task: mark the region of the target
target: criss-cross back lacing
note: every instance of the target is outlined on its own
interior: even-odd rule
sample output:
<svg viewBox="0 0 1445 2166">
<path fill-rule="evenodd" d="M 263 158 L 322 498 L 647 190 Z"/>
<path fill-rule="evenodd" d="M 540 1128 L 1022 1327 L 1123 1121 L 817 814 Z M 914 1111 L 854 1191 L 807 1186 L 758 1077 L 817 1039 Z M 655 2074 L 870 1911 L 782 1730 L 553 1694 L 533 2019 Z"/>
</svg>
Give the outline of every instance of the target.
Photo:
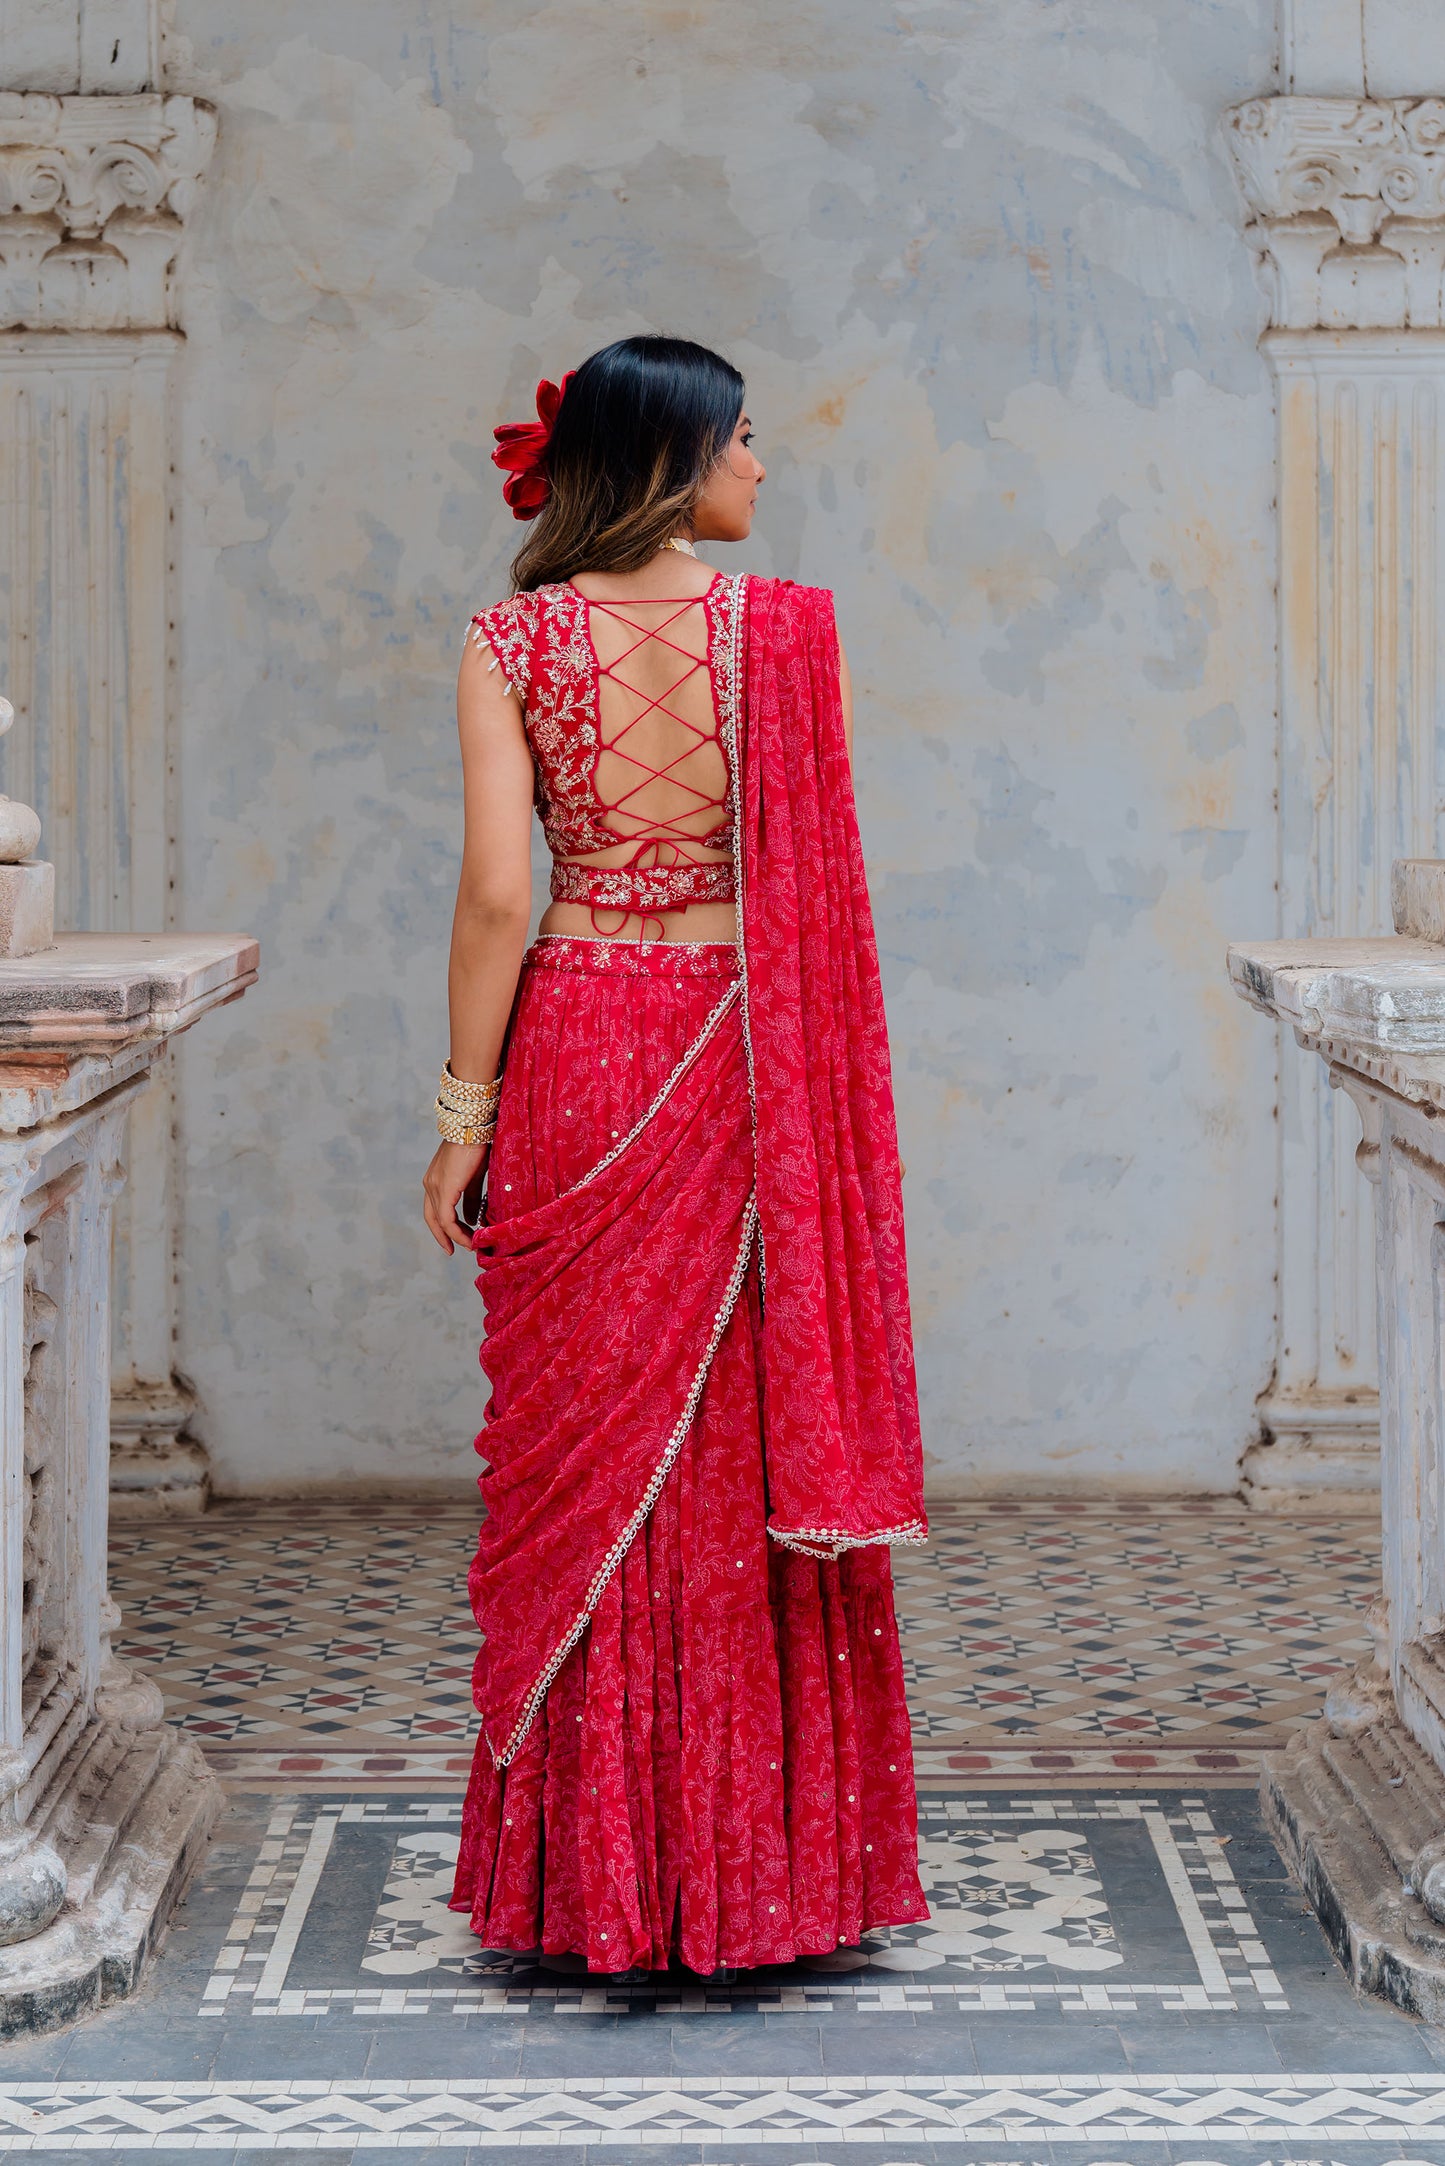
<svg viewBox="0 0 1445 2166">
<path fill-rule="evenodd" d="M 725 840 L 726 778 L 706 654 L 699 655 L 670 635 L 691 610 L 703 613 L 703 596 L 650 598 L 621 605 L 583 597 L 589 616 L 599 611 L 633 637 L 611 661 L 602 661 L 594 635 L 591 645 L 597 658 L 599 743 L 593 785 L 600 825 L 634 848 L 621 864 L 606 868 L 614 873 L 663 872 L 717 863 L 717 846 Z M 647 649 L 668 649 L 683 664 L 679 673 L 655 695 L 622 672 Z M 682 743 L 669 759 L 659 745 L 653 758 L 639 739 L 646 723 L 659 717 L 682 732 Z M 679 772 L 709 745 L 717 748 L 721 788 L 709 791 Z M 708 719 L 705 726 L 681 709 L 680 697 L 701 671 L 708 685 Z M 628 704 L 641 701 L 640 709 L 608 732 L 618 713 L 605 692 L 610 683 Z M 603 778 L 608 756 L 633 775 L 624 788 L 617 788 L 618 777 Z M 632 610 L 671 610 L 658 624 L 641 624 Z M 630 915 L 619 906 L 593 904 L 593 923 L 600 931 L 599 912 Z M 677 795 L 670 811 L 657 803 L 659 784 Z M 643 923 L 658 922 L 650 912 Z"/>
<path fill-rule="evenodd" d="M 665 929 L 664 918 L 697 905 L 736 904 L 725 722 L 733 703 L 732 659 L 737 629 L 738 584 L 718 573 L 702 595 L 592 600 L 568 580 L 521 592 L 473 618 L 470 636 L 505 673 L 519 701 L 536 772 L 536 799 L 553 857 L 551 898 L 590 908 L 595 931 L 616 933 L 632 918 L 641 920 L 640 938 Z"/>
</svg>

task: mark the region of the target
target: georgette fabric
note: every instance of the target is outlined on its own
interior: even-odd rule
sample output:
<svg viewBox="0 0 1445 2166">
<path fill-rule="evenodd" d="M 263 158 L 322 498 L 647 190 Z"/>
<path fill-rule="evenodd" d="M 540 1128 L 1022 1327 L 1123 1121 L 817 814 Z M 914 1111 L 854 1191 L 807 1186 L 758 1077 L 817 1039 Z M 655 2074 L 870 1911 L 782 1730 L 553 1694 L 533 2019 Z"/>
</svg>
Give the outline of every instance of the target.
<svg viewBox="0 0 1445 2166">
<path fill-rule="evenodd" d="M 741 938 L 737 945 L 541 938 L 527 954 L 510 1028 L 499 1120 L 477 1246 L 492 1394 L 482 1432 L 484 1521 L 469 1584 L 482 1641 L 474 1679 L 483 1728 L 468 1789 L 454 1899 L 486 1946 L 580 1954 L 592 1969 L 773 1964 L 854 1941 L 868 1928 L 927 1916 L 917 1871 L 915 1798 L 887 1544 L 926 1533 L 886 1038 L 842 726 L 830 596 L 778 581 L 731 581 L 731 641 L 710 669 L 729 761 Z"/>
</svg>

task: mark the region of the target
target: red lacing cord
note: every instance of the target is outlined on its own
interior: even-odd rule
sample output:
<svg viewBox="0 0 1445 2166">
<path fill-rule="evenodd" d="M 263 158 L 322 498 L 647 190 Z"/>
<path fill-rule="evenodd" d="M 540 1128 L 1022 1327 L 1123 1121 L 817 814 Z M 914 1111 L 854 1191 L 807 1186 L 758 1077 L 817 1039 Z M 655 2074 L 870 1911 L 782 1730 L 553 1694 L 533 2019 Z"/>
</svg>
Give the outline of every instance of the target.
<svg viewBox="0 0 1445 2166">
<path fill-rule="evenodd" d="M 671 780 L 675 787 L 697 798 L 698 804 L 692 814 L 659 819 L 653 824 L 663 832 L 631 838 L 637 845 L 631 857 L 604 870 L 622 872 L 662 865 L 661 850 L 674 852 L 667 869 L 710 863 L 706 858 L 687 856 L 684 845 L 699 845 L 701 839 L 681 827 L 681 820 L 701 810 L 722 810 L 726 799 L 714 797 L 673 775 L 672 770 L 704 744 L 717 742 L 717 729 L 704 730 L 666 703 L 707 662 L 664 636 L 688 609 L 702 606 L 704 596 L 682 598 L 660 597 L 648 606 L 676 607 L 675 614 L 653 629 L 643 628 L 616 606 L 582 597 L 588 609 L 600 608 L 640 636 L 610 663 L 598 662 L 599 677 L 609 677 L 635 698 L 647 697 L 618 674 L 621 665 L 653 640 L 670 648 L 688 663 L 688 667 L 661 697 L 653 698 L 610 740 L 599 745 L 639 770 L 641 779 L 614 801 L 602 800 L 594 773 L 593 792 L 602 812 L 625 813 L 628 799 L 644 790 L 652 780 Z M 676 722 L 696 740 L 659 770 L 630 752 L 618 751 L 623 738 L 653 712 L 660 712 Z M 647 923 L 657 923 L 659 938 L 665 929 L 662 918 L 654 913 L 634 913 L 616 906 L 593 905 L 590 914 L 595 931 L 603 932 L 597 913 L 618 914 L 623 923 L 630 914 L 640 916 L 639 942 L 645 938 Z M 602 709 L 599 691 L 599 730 Z M 675 907 L 687 909 L 686 900 Z"/>
</svg>

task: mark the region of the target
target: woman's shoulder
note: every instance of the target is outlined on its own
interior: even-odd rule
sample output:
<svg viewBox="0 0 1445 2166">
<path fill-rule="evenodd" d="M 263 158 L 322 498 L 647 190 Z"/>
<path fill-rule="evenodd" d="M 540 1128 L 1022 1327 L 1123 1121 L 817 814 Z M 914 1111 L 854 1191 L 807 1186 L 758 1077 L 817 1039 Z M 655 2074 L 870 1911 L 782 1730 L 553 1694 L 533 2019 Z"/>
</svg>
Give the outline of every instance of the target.
<svg viewBox="0 0 1445 2166">
<path fill-rule="evenodd" d="M 561 598 L 573 591 L 565 585 L 547 585 L 519 591 L 474 613 L 470 621 L 469 636 L 474 645 L 489 648 L 513 689 L 524 699 L 533 673 L 532 658 L 544 623 Z"/>
<path fill-rule="evenodd" d="M 494 625 L 504 630 L 511 628 L 535 629 L 543 613 L 556 602 L 557 598 L 572 592 L 565 584 L 550 584 L 535 588 L 515 591 L 498 602 L 484 606 L 473 615 L 471 623 Z"/>
</svg>

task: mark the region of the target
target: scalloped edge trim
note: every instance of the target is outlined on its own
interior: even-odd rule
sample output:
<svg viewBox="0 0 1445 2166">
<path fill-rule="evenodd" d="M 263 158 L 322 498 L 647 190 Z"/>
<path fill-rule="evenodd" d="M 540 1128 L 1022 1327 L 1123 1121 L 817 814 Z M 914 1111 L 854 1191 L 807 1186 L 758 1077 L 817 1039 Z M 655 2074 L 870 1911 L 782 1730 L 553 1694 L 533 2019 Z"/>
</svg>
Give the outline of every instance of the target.
<svg viewBox="0 0 1445 2166">
<path fill-rule="evenodd" d="M 878 1545 L 921 1546 L 927 1543 L 929 1535 L 925 1520 L 917 1519 L 896 1527 L 859 1534 L 839 1529 L 779 1529 L 769 1526 L 766 1530 L 770 1539 L 784 1546 L 825 1561 L 833 1561 L 846 1552 L 861 1547 Z"/>
</svg>

